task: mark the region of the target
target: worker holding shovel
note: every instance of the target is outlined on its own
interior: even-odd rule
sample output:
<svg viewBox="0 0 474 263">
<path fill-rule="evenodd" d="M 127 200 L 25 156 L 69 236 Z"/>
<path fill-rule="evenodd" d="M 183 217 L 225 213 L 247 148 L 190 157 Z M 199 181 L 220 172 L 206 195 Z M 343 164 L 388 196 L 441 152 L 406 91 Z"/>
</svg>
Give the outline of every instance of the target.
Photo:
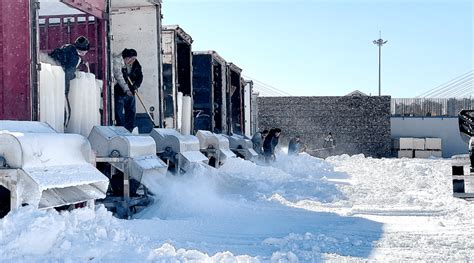
<svg viewBox="0 0 474 263">
<path fill-rule="evenodd" d="M 125 48 L 119 55 L 114 56 L 113 65 L 113 70 L 114 78 L 116 83 L 114 87 L 115 117 L 117 127 L 118 126 L 123 126 L 131 132 L 135 126 L 136 107 L 134 94 L 141 84 L 143 80 L 142 68 L 137 58 L 137 51 L 134 49 L 129 49 Z"/>
</svg>

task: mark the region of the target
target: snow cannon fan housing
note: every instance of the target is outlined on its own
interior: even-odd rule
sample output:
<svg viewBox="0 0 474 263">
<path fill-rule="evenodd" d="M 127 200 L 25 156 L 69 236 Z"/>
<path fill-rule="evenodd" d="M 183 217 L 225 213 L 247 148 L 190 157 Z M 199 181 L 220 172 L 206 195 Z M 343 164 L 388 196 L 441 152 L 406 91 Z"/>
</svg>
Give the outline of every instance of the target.
<svg viewBox="0 0 474 263">
<path fill-rule="evenodd" d="M 223 164 L 227 159 L 236 157 L 236 155 L 230 150 L 229 145 L 229 140 L 221 134 L 215 134 L 209 131 L 203 130 L 199 130 L 196 135 L 199 140 L 200 144 L 201 151 L 210 159 L 210 165 L 217 167 Z M 215 165 L 212 164 L 211 159 L 216 159 Z"/>
<path fill-rule="evenodd" d="M 166 164 L 156 157 L 156 148 L 154 140 L 149 136 L 133 135 L 123 127 L 107 126 L 94 126 L 94 127 L 89 135 L 89 140 L 98 158 L 124 158 L 123 162 L 111 162 L 112 165 L 124 173 L 125 168 L 124 165 L 128 161 L 130 165 L 130 177 L 142 183 L 143 176 L 153 176 L 154 171 L 162 176 L 166 174 L 167 168 Z"/>
<path fill-rule="evenodd" d="M 259 156 L 253 148 L 253 145 L 251 141 L 243 136 L 239 135 L 232 135 L 230 136 L 225 136 L 228 138 L 229 142 L 230 149 L 239 157 L 240 157 L 246 160 L 254 160 Z"/>
<path fill-rule="evenodd" d="M 189 135 L 183 135 L 173 129 L 156 128 L 151 131 L 150 136 L 155 140 L 156 146 L 156 153 L 163 159 L 173 162 L 176 166 L 185 171 L 187 171 L 191 168 L 193 164 L 204 165 L 208 165 L 208 159 L 200 151 L 200 147 L 199 140 L 195 136 Z"/>
<path fill-rule="evenodd" d="M 0 184 L 11 192 L 11 209 L 26 204 L 39 208 L 50 208 L 91 201 L 104 198 L 108 187 L 108 178 L 98 171 L 93 165 L 93 152 L 87 139 L 80 135 L 74 134 L 58 134 L 46 124 L 37 122 L 8 122 L 0 121 L 0 155 L 4 161 L 4 166 L 0 168 Z"/>
</svg>

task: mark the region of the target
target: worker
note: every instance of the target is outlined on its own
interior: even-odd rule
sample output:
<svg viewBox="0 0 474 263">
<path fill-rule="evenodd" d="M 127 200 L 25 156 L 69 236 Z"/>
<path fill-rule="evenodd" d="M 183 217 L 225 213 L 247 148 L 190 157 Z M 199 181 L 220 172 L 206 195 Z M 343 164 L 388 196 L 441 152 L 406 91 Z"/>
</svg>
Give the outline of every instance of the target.
<svg viewBox="0 0 474 263">
<path fill-rule="evenodd" d="M 256 132 L 253 136 L 251 140 L 253 144 L 253 148 L 259 156 L 259 157 L 262 156 L 263 158 L 263 150 L 262 145 L 263 147 L 263 142 L 269 131 L 268 130 L 264 130 L 261 132 Z"/>
<path fill-rule="evenodd" d="M 70 81 L 76 77 L 76 71 L 78 67 L 82 64 L 86 66 L 89 72 L 89 64 L 83 58 L 87 53 L 90 48 L 90 44 L 88 39 L 83 36 L 79 36 L 73 44 L 66 44 L 60 47 L 55 49 L 50 53 L 48 55 L 54 60 L 63 68 L 65 75 L 65 97 L 66 101 L 65 118 L 64 125 L 66 128 L 70 119 L 71 113 L 71 109 L 68 96 L 70 88 Z"/>
<path fill-rule="evenodd" d="M 300 151 L 301 146 L 300 137 L 297 135 L 289 141 L 288 150 L 288 155 L 297 155 Z"/>
<path fill-rule="evenodd" d="M 134 94 L 141 85 L 143 80 L 142 68 L 137 58 L 137 51 L 134 49 L 129 49 L 125 48 L 120 54 L 114 56 L 113 63 L 113 70 L 114 78 L 116 83 L 114 87 L 115 118 L 117 126 L 122 126 L 131 132 L 135 128 L 136 107 Z"/>
<path fill-rule="evenodd" d="M 326 148 L 334 148 L 335 146 L 335 141 L 331 132 L 329 132 L 327 136 L 324 138 L 324 142 L 323 147 Z"/>
<path fill-rule="evenodd" d="M 279 137 L 281 133 L 281 129 L 277 128 L 273 129 L 270 129 L 269 133 L 268 134 L 265 138 L 263 143 L 263 147 L 265 162 L 268 163 L 271 161 L 275 161 L 276 160 L 275 151 L 276 146 L 277 146 L 279 141 Z"/>
</svg>

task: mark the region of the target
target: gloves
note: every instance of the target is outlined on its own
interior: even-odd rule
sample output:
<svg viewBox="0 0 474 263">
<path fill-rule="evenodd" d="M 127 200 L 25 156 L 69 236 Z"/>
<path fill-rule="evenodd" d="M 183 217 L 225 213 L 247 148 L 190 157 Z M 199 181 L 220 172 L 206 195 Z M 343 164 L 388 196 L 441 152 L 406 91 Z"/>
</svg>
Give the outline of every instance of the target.
<svg viewBox="0 0 474 263">
<path fill-rule="evenodd" d="M 129 85 L 129 88 L 132 93 L 136 93 L 134 92 L 139 88 L 138 85 L 134 84 L 133 85 Z"/>
</svg>

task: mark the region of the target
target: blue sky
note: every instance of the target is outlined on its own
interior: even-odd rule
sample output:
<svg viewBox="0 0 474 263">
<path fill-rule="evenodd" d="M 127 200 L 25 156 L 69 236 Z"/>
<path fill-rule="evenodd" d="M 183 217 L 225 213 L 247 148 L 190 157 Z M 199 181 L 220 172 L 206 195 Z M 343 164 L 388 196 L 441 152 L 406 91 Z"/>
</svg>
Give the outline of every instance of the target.
<svg viewBox="0 0 474 263">
<path fill-rule="evenodd" d="M 226 60 L 234 63 L 243 69 L 243 74 L 251 77 L 296 96 L 335 96 L 344 95 L 356 89 L 368 94 L 378 95 L 378 47 L 371 42 L 379 37 L 379 30 L 383 31 L 382 38 L 389 41 L 382 49 L 382 95 L 390 95 L 397 98 L 417 96 L 473 69 L 474 60 L 473 47 L 474 8 L 471 0 L 434 1 L 422 0 L 404 1 L 381 0 L 377 1 L 321 0 L 253 0 L 164 0 L 163 5 L 163 24 L 178 24 L 194 38 L 193 51 L 215 50 Z"/>
</svg>

